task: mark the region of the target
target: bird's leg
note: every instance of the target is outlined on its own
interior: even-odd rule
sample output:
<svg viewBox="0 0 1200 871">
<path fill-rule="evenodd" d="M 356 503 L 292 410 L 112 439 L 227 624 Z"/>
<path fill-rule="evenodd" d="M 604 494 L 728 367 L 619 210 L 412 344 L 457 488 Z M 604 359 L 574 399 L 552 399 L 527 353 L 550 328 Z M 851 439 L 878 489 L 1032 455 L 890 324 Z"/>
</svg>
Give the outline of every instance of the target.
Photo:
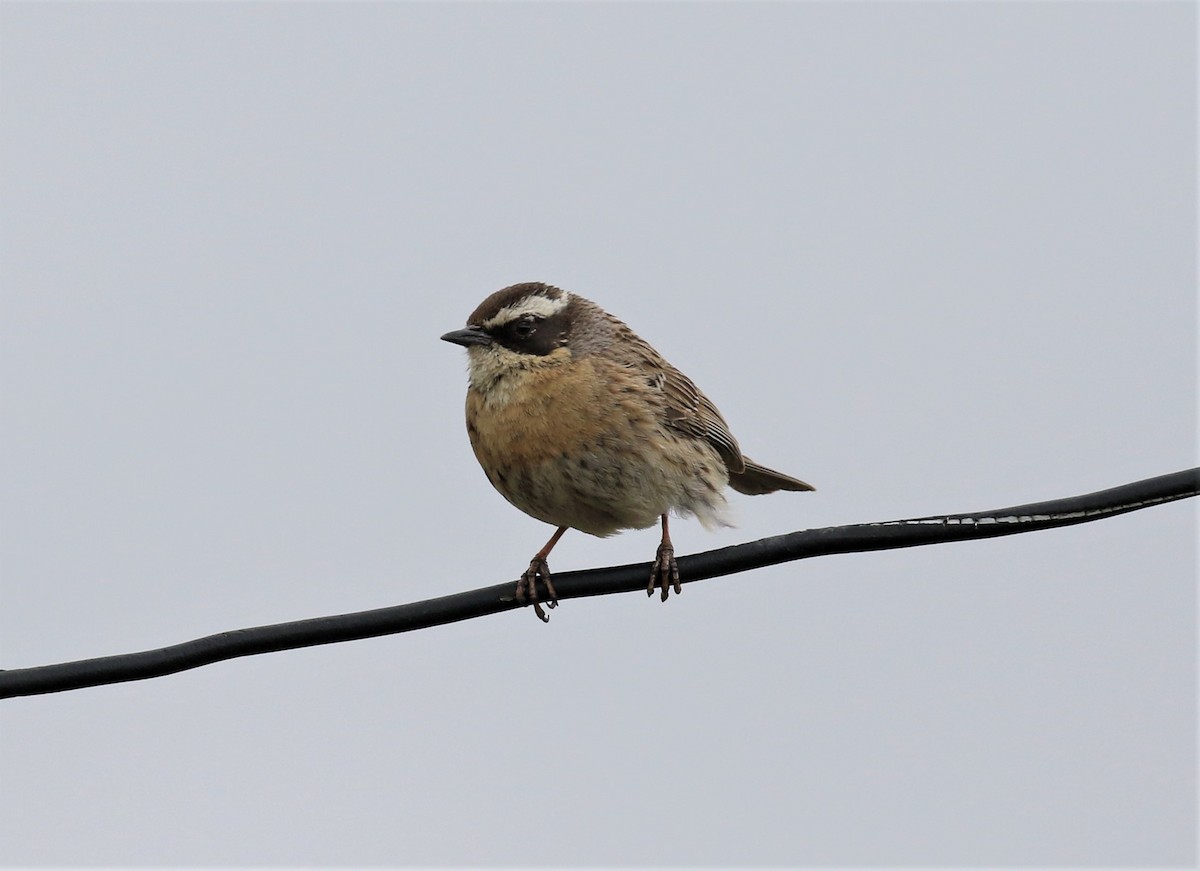
<svg viewBox="0 0 1200 871">
<path fill-rule="evenodd" d="M 539 579 L 544 583 L 548 595 L 547 606 L 553 609 L 557 604 L 557 594 L 552 582 L 547 560 L 548 555 L 569 527 L 560 526 L 542 549 L 533 557 L 527 570 L 523 573 L 516 586 L 515 597 L 519 603 L 526 604 L 527 599 L 533 604 L 537 617 L 544 622 L 550 621 L 538 600 L 537 583 Z"/>
<path fill-rule="evenodd" d="M 672 585 L 677 595 L 681 593 L 680 580 L 672 543 L 669 535 L 668 516 L 664 513 L 661 517 L 662 527 L 662 540 L 653 563 L 646 595 L 651 596 L 657 587 L 661 588 L 661 598 L 663 602 L 667 601 Z"/>
</svg>

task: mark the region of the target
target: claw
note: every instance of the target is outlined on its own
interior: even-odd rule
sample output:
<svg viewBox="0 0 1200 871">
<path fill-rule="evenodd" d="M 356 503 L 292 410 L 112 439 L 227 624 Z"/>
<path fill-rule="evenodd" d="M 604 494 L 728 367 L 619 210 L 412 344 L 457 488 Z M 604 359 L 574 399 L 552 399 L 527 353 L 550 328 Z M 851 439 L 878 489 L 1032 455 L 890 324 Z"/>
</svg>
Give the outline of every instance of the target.
<svg viewBox="0 0 1200 871">
<path fill-rule="evenodd" d="M 661 591 L 661 598 L 663 602 L 667 601 L 671 587 L 677 594 L 681 594 L 681 583 L 672 545 L 667 542 L 663 542 L 658 549 L 647 589 L 647 594 L 652 596 L 657 586 Z"/>
<path fill-rule="evenodd" d="M 652 596 L 656 588 L 661 588 L 661 600 L 666 603 L 672 586 L 677 594 L 681 594 L 681 585 L 679 573 L 674 555 L 674 549 L 669 535 L 668 518 L 664 513 L 661 517 L 662 527 L 662 540 L 657 552 L 655 561 L 652 565 L 650 578 L 647 588 L 647 595 Z"/>
<path fill-rule="evenodd" d="M 545 623 L 549 623 L 549 617 L 545 612 L 538 597 L 537 584 L 539 579 L 545 584 L 548 596 L 547 607 L 554 608 L 557 604 L 557 594 L 550 578 L 550 574 L 547 560 L 539 554 L 531 562 L 529 567 L 518 580 L 515 592 L 515 599 L 522 604 L 531 603 L 538 618 Z"/>
</svg>

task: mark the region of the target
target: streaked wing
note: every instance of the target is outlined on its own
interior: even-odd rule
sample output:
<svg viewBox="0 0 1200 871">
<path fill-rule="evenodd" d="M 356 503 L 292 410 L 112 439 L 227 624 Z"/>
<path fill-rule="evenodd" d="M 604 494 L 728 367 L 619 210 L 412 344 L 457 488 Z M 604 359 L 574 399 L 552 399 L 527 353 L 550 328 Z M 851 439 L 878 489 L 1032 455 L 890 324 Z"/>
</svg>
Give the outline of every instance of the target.
<svg viewBox="0 0 1200 871">
<path fill-rule="evenodd" d="M 687 376 L 675 368 L 642 339 L 625 327 L 628 346 L 633 349 L 643 365 L 650 370 L 661 373 L 652 386 L 659 385 L 665 400 L 667 421 L 669 425 L 683 432 L 706 440 L 715 448 L 731 473 L 739 473 L 745 470 L 745 464 L 738 444 L 718 410 Z"/>
</svg>

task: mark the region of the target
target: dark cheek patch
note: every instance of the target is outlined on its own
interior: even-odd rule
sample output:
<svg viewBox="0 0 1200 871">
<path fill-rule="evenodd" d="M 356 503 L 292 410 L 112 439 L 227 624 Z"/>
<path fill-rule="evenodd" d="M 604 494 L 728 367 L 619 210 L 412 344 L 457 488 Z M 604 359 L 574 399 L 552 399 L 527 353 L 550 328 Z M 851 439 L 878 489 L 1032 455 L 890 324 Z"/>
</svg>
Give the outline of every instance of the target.
<svg viewBox="0 0 1200 871">
<path fill-rule="evenodd" d="M 567 326 L 565 318 L 561 315 L 556 315 L 536 323 L 537 327 L 532 335 L 522 338 L 516 335 L 516 322 L 509 324 L 493 333 L 493 338 L 501 345 L 515 352 L 539 356 L 547 355 L 565 343 Z"/>
</svg>

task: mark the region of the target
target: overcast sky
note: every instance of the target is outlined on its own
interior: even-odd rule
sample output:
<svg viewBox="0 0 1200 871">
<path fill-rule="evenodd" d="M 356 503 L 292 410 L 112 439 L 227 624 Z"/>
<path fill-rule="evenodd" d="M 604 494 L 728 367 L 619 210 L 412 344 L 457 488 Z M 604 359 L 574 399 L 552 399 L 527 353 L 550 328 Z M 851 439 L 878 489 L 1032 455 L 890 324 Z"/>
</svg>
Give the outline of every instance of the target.
<svg viewBox="0 0 1200 871">
<path fill-rule="evenodd" d="M 21 667 L 158 647 L 229 629 L 404 603 L 515 578 L 550 532 L 493 492 L 470 452 L 462 418 L 466 355 L 441 341 L 491 291 L 516 281 L 546 280 L 593 299 L 645 336 L 718 404 L 750 456 L 817 485 L 817 493 L 732 498 L 740 528 L 709 535 L 694 521 L 671 526 L 680 555 L 802 528 L 1000 507 L 1092 491 L 1196 465 L 1196 4 L 957 4 L 2 4 L 0 9 L 0 667 Z M 526 610 L 395 637 L 247 658 L 157 680 L 0 702 L 0 864 L 1181 865 L 1196 861 L 1196 505 L 1188 501 L 1062 530 L 987 541 L 810 560 L 690 586 L 665 606 L 640 594 L 565 602 L 544 627 Z M 602 540 L 570 532 L 550 563 L 558 571 L 652 559 L 658 539 L 652 530 Z"/>
</svg>

